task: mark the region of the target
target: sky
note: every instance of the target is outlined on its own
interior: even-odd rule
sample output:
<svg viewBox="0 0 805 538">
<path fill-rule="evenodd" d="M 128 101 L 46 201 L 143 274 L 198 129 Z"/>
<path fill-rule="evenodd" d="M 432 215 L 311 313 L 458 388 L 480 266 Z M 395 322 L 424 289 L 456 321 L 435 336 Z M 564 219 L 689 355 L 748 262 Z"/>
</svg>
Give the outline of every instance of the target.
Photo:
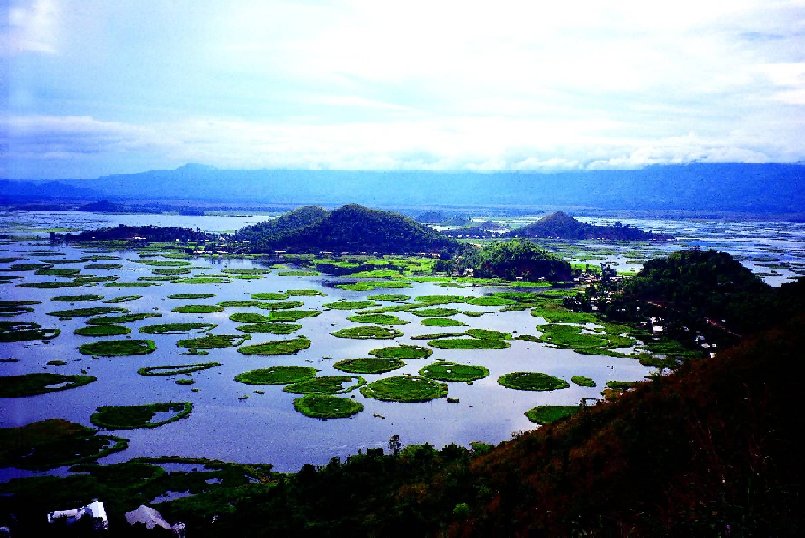
<svg viewBox="0 0 805 538">
<path fill-rule="evenodd" d="M 805 162 L 805 0 L 587 1 L 430 1 L 64 0 L 0 0 L 5 17 L 0 22 L 0 126 L 0 178 L 77 178 L 175 168 L 189 162 L 224 168 L 344 169 L 351 170 L 531 170 L 631 168 L 660 163 L 715 162 Z"/>
</svg>

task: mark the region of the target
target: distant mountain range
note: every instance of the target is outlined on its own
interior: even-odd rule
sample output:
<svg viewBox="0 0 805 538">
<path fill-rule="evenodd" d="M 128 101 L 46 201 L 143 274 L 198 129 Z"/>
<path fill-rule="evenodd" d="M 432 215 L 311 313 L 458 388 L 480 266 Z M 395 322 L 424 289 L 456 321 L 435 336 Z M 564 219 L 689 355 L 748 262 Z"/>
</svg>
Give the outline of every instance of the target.
<svg viewBox="0 0 805 538">
<path fill-rule="evenodd" d="M 568 171 L 547 173 L 527 172 L 456 172 L 256 170 L 222 170 L 200 165 L 187 165 L 174 170 L 154 171 L 81 180 L 0 180 L 0 197 L 6 202 L 35 199 L 134 200 L 184 200 L 247 204 L 302 204 L 336 205 L 353 202 L 379 207 L 434 206 L 574 207 L 613 210 L 662 210 L 731 211 L 765 213 L 802 213 L 805 202 L 805 164 L 689 164 L 685 165 L 656 165 L 637 170 Z"/>
</svg>

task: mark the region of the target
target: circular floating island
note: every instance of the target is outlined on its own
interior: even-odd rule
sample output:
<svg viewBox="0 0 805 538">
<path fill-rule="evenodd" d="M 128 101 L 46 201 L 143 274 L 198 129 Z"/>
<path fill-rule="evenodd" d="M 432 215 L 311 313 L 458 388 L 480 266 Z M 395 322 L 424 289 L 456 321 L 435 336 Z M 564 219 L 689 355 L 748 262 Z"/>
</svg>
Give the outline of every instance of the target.
<svg viewBox="0 0 805 538">
<path fill-rule="evenodd" d="M 295 410 L 311 418 L 326 419 L 347 418 L 356 414 L 364 410 L 364 406 L 360 403 L 352 399 L 325 395 L 315 394 L 317 395 L 309 395 L 293 400 Z"/>
<path fill-rule="evenodd" d="M 273 366 L 263 369 L 258 369 L 244 372 L 235 376 L 234 380 L 245 384 L 256 385 L 283 385 L 295 383 L 315 377 L 317 369 L 305 366 Z"/>
<path fill-rule="evenodd" d="M 404 332 L 388 327 L 383 327 L 375 325 L 369 325 L 367 326 L 358 326 L 342 329 L 331 333 L 332 335 L 340 338 L 361 339 L 393 339 L 402 336 Z"/>
<path fill-rule="evenodd" d="M 549 391 L 567 388 L 571 385 L 568 382 L 560 378 L 543 373 L 535 372 L 515 372 L 498 377 L 498 382 L 501 386 L 518 390 L 533 391 Z"/>
<path fill-rule="evenodd" d="M 401 368 L 405 364 L 402 360 L 395 358 L 357 358 L 355 359 L 347 359 L 336 362 L 333 366 L 337 369 L 345 372 L 359 374 L 377 374 L 384 373 Z"/>
<path fill-rule="evenodd" d="M 454 382 L 471 382 L 485 377 L 489 375 L 489 370 L 483 366 L 467 365 L 450 362 L 437 362 L 430 365 L 423 367 L 419 372 L 421 376 L 439 381 Z"/>
<path fill-rule="evenodd" d="M 446 397 L 448 392 L 447 385 L 424 377 L 412 376 L 395 376 L 381 379 L 360 388 L 361 393 L 367 397 L 385 401 L 403 402 L 407 403 L 416 402 L 426 402 L 438 398 Z"/>
</svg>

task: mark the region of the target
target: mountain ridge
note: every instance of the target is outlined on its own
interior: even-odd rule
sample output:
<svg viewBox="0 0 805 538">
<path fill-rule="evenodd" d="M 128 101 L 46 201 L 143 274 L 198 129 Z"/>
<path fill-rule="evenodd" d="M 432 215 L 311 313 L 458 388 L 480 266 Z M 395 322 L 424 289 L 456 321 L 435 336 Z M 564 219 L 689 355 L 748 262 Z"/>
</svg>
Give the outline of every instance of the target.
<svg viewBox="0 0 805 538">
<path fill-rule="evenodd" d="M 805 205 L 805 164 L 772 164 L 715 163 L 711 164 L 655 165 L 633 170 L 599 170 L 540 172 L 521 171 L 509 172 L 345 171 L 299 170 L 223 170 L 196 164 L 185 165 L 175 170 L 161 170 L 77 180 L 0 180 L 3 198 L 25 197 L 64 198 L 79 195 L 111 200 L 128 199 L 168 199 L 334 205 L 352 202 L 373 206 L 433 205 L 435 200 L 446 206 L 476 205 L 582 207 L 629 210 L 722 210 L 726 211 L 800 213 Z"/>
</svg>

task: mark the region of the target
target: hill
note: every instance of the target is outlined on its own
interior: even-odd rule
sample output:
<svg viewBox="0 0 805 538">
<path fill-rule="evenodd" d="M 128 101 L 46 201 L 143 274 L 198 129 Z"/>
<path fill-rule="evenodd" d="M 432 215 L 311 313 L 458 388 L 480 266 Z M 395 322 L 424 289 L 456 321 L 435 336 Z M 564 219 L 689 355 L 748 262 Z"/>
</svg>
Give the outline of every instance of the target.
<svg viewBox="0 0 805 538">
<path fill-rule="evenodd" d="M 572 277 L 571 265 L 566 261 L 529 241 L 516 239 L 507 241 L 494 242 L 479 249 L 468 250 L 463 256 L 440 262 L 438 269 L 459 275 L 470 274 L 477 277 L 489 278 L 496 277 L 511 281 L 520 280 L 533 282 L 543 280 L 554 282 L 570 281 Z"/>
<path fill-rule="evenodd" d="M 757 213 L 801 213 L 805 203 L 805 166 L 798 164 L 736 164 L 657 165 L 635 170 L 607 170 L 540 172 L 478 172 L 247 170 L 223 170 L 197 165 L 187 165 L 175 170 L 161 170 L 84 180 L 34 181 L 11 181 L 0 183 L 2 199 L 59 198 L 162 200 L 199 200 L 245 204 L 261 203 L 284 204 L 341 204 L 352 201 L 376 207 L 445 206 L 565 207 L 634 210 L 730 211 Z"/>
<path fill-rule="evenodd" d="M 349 204 L 331 212 L 317 207 L 305 207 L 286 214 L 275 220 L 257 224 L 239 230 L 235 235 L 236 241 L 250 241 L 249 251 L 254 252 L 269 252 L 277 250 L 286 250 L 294 252 L 310 252 L 329 251 L 333 252 L 402 253 L 428 253 L 462 250 L 461 245 L 431 229 L 397 213 L 369 209 L 356 204 Z"/>
<path fill-rule="evenodd" d="M 552 238 L 575 240 L 588 239 L 596 239 L 630 241 L 664 240 L 671 239 L 668 235 L 654 233 L 641 230 L 629 225 L 624 226 L 617 222 L 614 226 L 601 226 L 581 222 L 561 211 L 558 211 L 542 218 L 536 222 L 514 230 L 504 236 L 509 237 Z"/>
</svg>

